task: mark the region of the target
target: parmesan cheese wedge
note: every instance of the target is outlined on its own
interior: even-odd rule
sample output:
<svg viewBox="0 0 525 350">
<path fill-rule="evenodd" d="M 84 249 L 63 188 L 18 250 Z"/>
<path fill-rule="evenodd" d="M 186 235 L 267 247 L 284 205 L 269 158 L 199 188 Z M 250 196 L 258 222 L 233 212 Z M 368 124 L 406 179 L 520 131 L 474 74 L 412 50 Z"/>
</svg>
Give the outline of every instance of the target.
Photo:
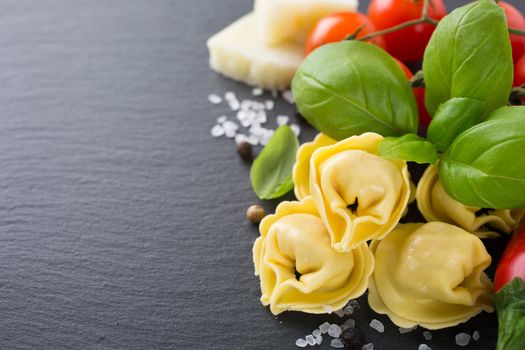
<svg viewBox="0 0 525 350">
<path fill-rule="evenodd" d="M 289 87 L 294 74 L 303 57 L 303 45 L 293 42 L 282 43 L 276 46 L 267 47 L 259 37 L 257 18 L 254 13 L 249 13 L 210 38 L 207 42 L 210 55 L 210 65 L 212 69 L 230 78 L 244 82 L 250 85 L 258 86 L 269 89 L 282 90 Z"/>
<path fill-rule="evenodd" d="M 323 17 L 338 12 L 349 11 L 353 12 L 357 10 L 358 0 L 256 0 L 254 8 L 258 18 L 259 31 L 259 35 L 263 42 L 268 45 L 275 45 L 287 41 L 296 41 L 301 43 L 305 42 L 309 32 L 317 22 Z"/>
</svg>

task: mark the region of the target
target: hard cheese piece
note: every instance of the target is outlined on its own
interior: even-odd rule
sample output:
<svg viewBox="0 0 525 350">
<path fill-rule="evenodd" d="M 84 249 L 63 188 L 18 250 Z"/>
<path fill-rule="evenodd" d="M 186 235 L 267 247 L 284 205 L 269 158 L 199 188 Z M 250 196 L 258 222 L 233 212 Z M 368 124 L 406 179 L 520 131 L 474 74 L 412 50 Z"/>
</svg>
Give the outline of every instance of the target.
<svg viewBox="0 0 525 350">
<path fill-rule="evenodd" d="M 289 86 L 295 72 L 303 57 L 303 50 L 302 45 L 295 43 L 284 43 L 277 46 L 268 47 L 263 44 L 258 35 L 257 19 L 254 13 L 249 13 L 210 38 L 207 43 L 210 54 L 210 65 L 212 69 L 230 78 L 254 85 L 269 89 L 285 89 Z"/>
<path fill-rule="evenodd" d="M 357 7 L 357 0 L 255 0 L 255 9 L 259 22 L 259 35 L 265 44 L 270 45 L 274 45 L 286 41 L 295 41 L 304 43 L 310 30 L 322 17 L 338 12 L 349 11 L 356 11 Z"/>
</svg>

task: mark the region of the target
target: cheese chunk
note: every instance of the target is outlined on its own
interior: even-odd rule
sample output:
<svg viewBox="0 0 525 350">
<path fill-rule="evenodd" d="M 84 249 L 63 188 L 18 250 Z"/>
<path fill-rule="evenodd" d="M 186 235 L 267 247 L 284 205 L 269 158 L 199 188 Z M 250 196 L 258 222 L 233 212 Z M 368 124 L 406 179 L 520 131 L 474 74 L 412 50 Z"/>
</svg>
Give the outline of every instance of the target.
<svg viewBox="0 0 525 350">
<path fill-rule="evenodd" d="M 248 84 L 270 89 L 283 90 L 290 86 L 291 81 L 296 70 L 303 58 L 303 46 L 296 43 L 284 43 L 277 46 L 268 47 L 263 44 L 258 35 L 257 19 L 254 13 L 249 13 L 210 38 L 207 43 L 210 55 L 210 65 L 212 69 L 230 78 L 244 82 Z"/>
<path fill-rule="evenodd" d="M 275 45 L 288 40 L 296 41 L 301 43 L 305 42 L 308 34 L 315 24 L 323 17 L 338 12 L 356 11 L 358 5 L 357 0 L 255 0 L 255 9 L 259 22 L 259 35 L 265 44 L 270 45 Z"/>
</svg>

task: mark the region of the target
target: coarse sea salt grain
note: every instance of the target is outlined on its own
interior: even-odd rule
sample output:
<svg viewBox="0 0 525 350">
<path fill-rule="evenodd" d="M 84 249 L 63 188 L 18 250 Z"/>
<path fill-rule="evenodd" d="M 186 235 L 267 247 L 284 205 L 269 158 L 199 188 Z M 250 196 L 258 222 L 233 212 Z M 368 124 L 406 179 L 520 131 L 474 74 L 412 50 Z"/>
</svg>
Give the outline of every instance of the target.
<svg viewBox="0 0 525 350">
<path fill-rule="evenodd" d="M 235 122 L 231 121 L 226 121 L 222 126 L 224 130 L 226 137 L 230 138 L 234 138 L 236 134 L 238 129 L 238 125 Z"/>
<path fill-rule="evenodd" d="M 321 331 L 321 334 L 325 334 L 327 333 L 330 326 L 330 323 L 326 322 L 325 322 L 319 326 L 319 330 Z"/>
<path fill-rule="evenodd" d="M 219 95 L 215 94 L 209 94 L 208 97 L 208 101 L 213 104 L 218 104 L 222 103 L 223 100 L 222 99 Z"/>
<path fill-rule="evenodd" d="M 342 331 L 346 331 L 345 330 L 350 328 L 354 328 L 356 324 L 355 320 L 351 318 L 348 318 L 344 323 L 340 325 Z"/>
<path fill-rule="evenodd" d="M 340 326 L 336 324 L 331 324 L 328 329 L 328 335 L 334 338 L 338 338 L 340 337 L 342 332 Z"/>
<path fill-rule="evenodd" d="M 308 344 L 308 342 L 304 339 L 300 338 L 296 340 L 295 344 L 297 347 L 301 347 L 302 348 L 307 346 Z"/>
<path fill-rule="evenodd" d="M 368 343 L 362 346 L 362 350 L 374 350 L 374 346 L 373 343 Z"/>
<path fill-rule="evenodd" d="M 274 105 L 275 105 L 273 100 L 266 100 L 265 102 L 265 106 L 266 110 L 272 110 L 274 109 Z"/>
<path fill-rule="evenodd" d="M 249 141 L 248 136 L 247 136 L 243 134 L 237 134 L 235 137 L 235 141 L 237 145 L 243 142 L 247 142 Z"/>
<path fill-rule="evenodd" d="M 294 133 L 297 137 L 300 136 L 300 131 L 301 133 L 300 127 L 296 124 L 291 124 L 290 127 Z"/>
<path fill-rule="evenodd" d="M 346 315 L 350 315 L 354 313 L 354 307 L 351 305 L 350 304 L 346 305 L 343 309 L 343 310 L 345 314 Z"/>
<path fill-rule="evenodd" d="M 279 115 L 276 117 L 277 125 L 279 125 L 279 126 L 287 124 L 289 120 L 289 117 L 285 115 Z"/>
<path fill-rule="evenodd" d="M 321 344 L 323 339 L 321 335 L 317 336 L 316 335 L 315 340 L 317 345 L 320 345 Z"/>
<path fill-rule="evenodd" d="M 369 325 L 372 328 L 381 333 L 383 333 L 385 329 L 385 328 L 382 322 L 376 319 L 372 319 L 372 320 Z"/>
<path fill-rule="evenodd" d="M 412 326 L 414 327 L 406 328 L 401 328 L 403 327 L 398 328 L 400 334 L 405 334 L 411 332 L 417 328 L 417 326 Z"/>
<path fill-rule="evenodd" d="M 225 134 L 225 131 L 221 125 L 216 125 L 212 127 L 211 131 L 211 135 L 216 138 L 221 136 Z"/>
<path fill-rule="evenodd" d="M 471 337 L 469 334 L 464 333 L 460 333 L 455 336 L 455 341 L 458 346 L 466 346 L 469 344 Z"/>
<path fill-rule="evenodd" d="M 315 329 L 312 333 L 313 336 L 316 337 L 320 336 L 321 335 L 321 331 L 319 329 Z"/>
<path fill-rule="evenodd" d="M 345 315 L 344 311 L 342 310 L 344 309 L 342 309 L 338 310 L 334 311 L 334 312 L 338 317 L 343 318 Z"/>
<path fill-rule="evenodd" d="M 430 340 L 432 339 L 432 335 L 430 331 L 425 331 L 424 333 L 423 331 L 423 336 L 426 340 Z"/>
<path fill-rule="evenodd" d="M 221 116 L 217 118 L 217 123 L 222 124 L 227 121 L 227 117 L 224 115 Z"/>
<path fill-rule="evenodd" d="M 310 335 L 307 335 L 305 338 L 308 343 L 308 344 L 312 346 L 316 344 L 314 337 L 315 336 Z"/>
<path fill-rule="evenodd" d="M 290 90 L 286 90 L 282 92 L 282 96 L 288 103 L 292 104 L 296 103 L 295 102 L 292 92 Z"/>
<path fill-rule="evenodd" d="M 474 331 L 472 337 L 473 340 L 478 341 L 480 339 L 480 335 L 478 331 Z"/>
<path fill-rule="evenodd" d="M 344 345 L 340 339 L 335 339 L 331 340 L 331 344 L 330 342 L 331 347 L 338 348 L 344 348 Z"/>
<path fill-rule="evenodd" d="M 428 345 L 424 344 L 420 344 L 418 347 L 418 350 L 432 350 Z"/>
<path fill-rule="evenodd" d="M 252 95 L 255 96 L 261 96 L 263 93 L 264 92 L 262 88 L 257 87 L 252 89 Z"/>
</svg>

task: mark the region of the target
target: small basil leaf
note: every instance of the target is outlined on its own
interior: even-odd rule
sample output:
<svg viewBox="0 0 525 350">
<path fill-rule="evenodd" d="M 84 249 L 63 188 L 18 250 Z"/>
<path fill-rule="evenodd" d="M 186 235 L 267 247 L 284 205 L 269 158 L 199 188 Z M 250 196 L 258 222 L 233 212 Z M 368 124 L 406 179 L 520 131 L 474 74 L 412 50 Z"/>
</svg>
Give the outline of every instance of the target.
<svg viewBox="0 0 525 350">
<path fill-rule="evenodd" d="M 484 114 L 484 103 L 478 100 L 470 98 L 452 98 L 439 106 L 434 117 L 427 130 L 427 137 L 436 147 L 439 151 L 445 151 L 456 137 L 463 132 L 473 126 L 482 121 Z"/>
<path fill-rule="evenodd" d="M 525 118 L 525 106 L 506 106 L 498 109 L 491 113 L 486 119 L 487 121 L 490 120 L 502 119 L 515 118 Z"/>
<path fill-rule="evenodd" d="M 379 149 L 379 155 L 385 158 L 395 159 L 399 159 L 407 161 L 412 161 L 420 164 L 431 163 L 435 163 L 437 159 L 437 152 L 432 143 L 414 134 L 407 134 L 401 137 L 386 137 L 381 143 Z"/>
<path fill-rule="evenodd" d="M 257 196 L 262 199 L 271 199 L 280 197 L 293 189 L 292 172 L 293 166 L 295 162 L 296 153 L 299 147 L 299 142 L 293 131 L 286 124 L 278 128 L 268 143 L 254 161 L 250 172 L 250 176 L 252 187 Z"/>
<path fill-rule="evenodd" d="M 450 196 L 466 205 L 484 208 L 504 209 L 525 207 L 525 158 L 522 153 L 525 148 L 525 118 L 510 117 L 486 121 L 471 128 L 458 136 L 451 145 L 440 163 L 440 178 L 445 189 Z"/>
<path fill-rule="evenodd" d="M 425 51 L 423 65 L 426 89 L 425 103 L 430 114 L 434 115 L 438 106 L 453 97 L 470 97 L 485 102 L 487 112 L 492 111 L 506 104 L 512 86 L 513 76 L 513 68 L 511 48 L 505 15 L 503 10 L 492 0 L 480 0 L 461 7 L 453 11 L 440 22 L 433 34 Z"/>
<path fill-rule="evenodd" d="M 299 111 L 315 128 L 333 138 L 338 140 L 366 132 L 374 132 L 387 136 L 395 136 L 418 131 L 418 116 L 416 103 L 409 82 L 399 66 L 385 51 L 371 44 L 358 41 L 344 41 L 336 43 L 324 45 L 310 54 L 299 67 L 292 82 L 293 94 Z"/>
</svg>

